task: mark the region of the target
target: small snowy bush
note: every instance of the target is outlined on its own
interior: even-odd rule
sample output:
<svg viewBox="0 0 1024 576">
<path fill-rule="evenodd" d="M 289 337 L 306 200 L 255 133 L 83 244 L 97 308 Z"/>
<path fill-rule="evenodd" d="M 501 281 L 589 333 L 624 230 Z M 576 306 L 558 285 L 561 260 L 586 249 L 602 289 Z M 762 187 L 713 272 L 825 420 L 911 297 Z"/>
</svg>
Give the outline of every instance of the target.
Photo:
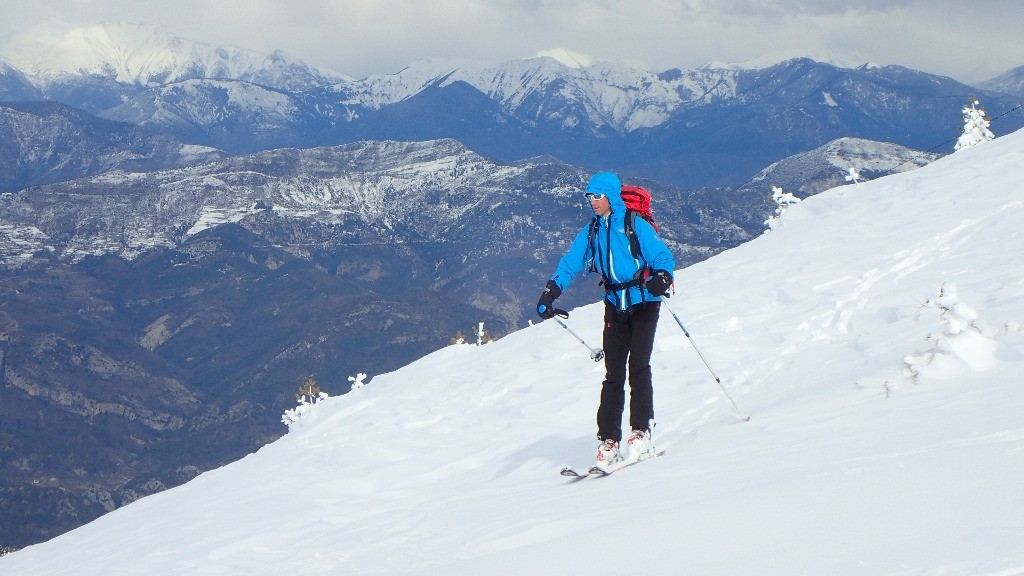
<svg viewBox="0 0 1024 576">
<path fill-rule="evenodd" d="M 321 391 L 312 378 L 310 378 L 300 387 L 296 396 L 297 406 L 284 412 L 281 420 L 291 430 L 298 426 L 303 419 L 308 419 L 313 410 L 316 403 L 329 397 L 327 393 Z"/>
<path fill-rule="evenodd" d="M 356 376 L 349 376 L 347 381 L 352 382 L 351 388 L 354 389 L 364 388 L 366 384 L 364 381 L 367 376 L 367 374 L 359 372 Z"/>
<path fill-rule="evenodd" d="M 991 367 L 995 361 L 994 352 L 998 345 L 994 331 L 981 321 L 976 310 L 960 300 L 956 286 L 951 283 L 943 283 L 936 296 L 925 302 L 925 308 L 939 311 L 939 319 L 943 322 L 942 331 L 930 334 L 925 338 L 934 345 L 931 349 L 919 354 L 904 356 L 905 374 L 916 383 L 923 374 L 935 378 L 953 378 L 965 370 L 984 371 Z"/>
<path fill-rule="evenodd" d="M 476 341 L 470 344 L 479 346 L 496 341 L 484 330 L 484 323 L 480 322 L 477 326 L 473 327 L 473 332 L 476 337 Z M 452 338 L 450 342 L 451 345 L 464 344 L 469 344 L 463 334 L 461 331 L 457 331 L 456 337 Z"/>
<path fill-rule="evenodd" d="M 786 209 L 792 205 L 799 203 L 800 199 L 788 192 L 784 192 L 782 188 L 777 186 L 772 186 L 772 200 L 775 205 L 775 209 L 773 213 L 764 223 L 767 227 L 766 232 L 773 230 L 777 227 L 782 216 Z"/>
<path fill-rule="evenodd" d="M 476 345 L 480 346 L 487 343 L 493 342 L 495 340 L 484 330 L 484 323 L 480 322 L 477 327 L 473 328 L 474 333 L 477 337 Z"/>
<path fill-rule="evenodd" d="M 985 111 L 980 107 L 980 102 L 972 97 L 970 103 L 970 107 L 965 106 L 962 110 L 964 124 L 962 128 L 962 133 L 958 139 L 954 147 L 956 151 L 973 147 L 982 143 L 986 142 L 995 138 L 994 134 L 989 129 L 990 121 L 985 118 Z"/>
</svg>

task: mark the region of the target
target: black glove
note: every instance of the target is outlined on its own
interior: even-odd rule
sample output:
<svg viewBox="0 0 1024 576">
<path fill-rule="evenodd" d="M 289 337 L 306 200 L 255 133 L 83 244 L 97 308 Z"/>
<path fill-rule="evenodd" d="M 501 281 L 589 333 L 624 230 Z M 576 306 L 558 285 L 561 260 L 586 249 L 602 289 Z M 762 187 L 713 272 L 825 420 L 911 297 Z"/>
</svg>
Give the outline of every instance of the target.
<svg viewBox="0 0 1024 576">
<path fill-rule="evenodd" d="M 671 274 L 664 270 L 655 270 L 647 281 L 646 288 L 652 295 L 662 297 L 670 297 L 669 291 L 674 281 Z"/>
<path fill-rule="evenodd" d="M 553 307 L 554 300 L 560 296 L 561 290 L 554 281 L 549 280 L 546 285 L 541 295 L 537 305 L 537 313 L 543 319 L 548 319 L 554 317 L 557 312 Z"/>
</svg>

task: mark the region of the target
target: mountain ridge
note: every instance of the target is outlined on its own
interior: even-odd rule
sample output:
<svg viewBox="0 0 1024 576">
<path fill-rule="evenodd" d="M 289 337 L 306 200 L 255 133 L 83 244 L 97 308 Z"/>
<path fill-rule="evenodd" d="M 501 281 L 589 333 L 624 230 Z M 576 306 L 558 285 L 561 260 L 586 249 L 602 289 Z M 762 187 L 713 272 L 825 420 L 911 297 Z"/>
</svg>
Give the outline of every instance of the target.
<svg viewBox="0 0 1024 576">
<path fill-rule="evenodd" d="M 68 106 L 54 102 L 19 102 L 0 105 L 0 193 L 114 170 L 149 170 L 193 164 L 225 156 L 220 150 L 181 142 L 167 134 L 153 134 L 134 125 L 102 119 Z"/>
<path fill-rule="evenodd" d="M 739 186 L 768 164 L 847 135 L 921 149 L 938 148 L 956 132 L 961 105 L 970 95 L 980 95 L 993 117 L 1018 105 L 1015 97 L 997 92 L 983 92 L 950 79 L 892 65 L 843 68 L 798 57 L 761 69 L 676 69 L 657 73 L 602 61 L 583 68 L 569 67 L 548 56 L 500 63 L 420 61 L 394 74 L 327 82 L 305 74 L 303 83 L 267 82 L 241 73 L 210 78 L 210 72 L 164 76 L 168 83 L 118 83 L 117 69 L 111 67 L 106 76 L 67 76 L 55 85 L 35 77 L 44 96 L 113 120 L 125 121 L 190 142 L 237 154 L 282 147 L 327 146 L 362 140 L 422 140 L 453 137 L 486 155 L 510 161 L 545 154 L 594 170 L 610 168 L 681 186 Z M 997 133 L 1006 133 L 1024 125 L 1024 119 L 1012 115 L 1001 118 Z M 16 90 L 9 74 L 0 92 Z M 139 78 L 136 71 L 124 79 Z"/>
</svg>

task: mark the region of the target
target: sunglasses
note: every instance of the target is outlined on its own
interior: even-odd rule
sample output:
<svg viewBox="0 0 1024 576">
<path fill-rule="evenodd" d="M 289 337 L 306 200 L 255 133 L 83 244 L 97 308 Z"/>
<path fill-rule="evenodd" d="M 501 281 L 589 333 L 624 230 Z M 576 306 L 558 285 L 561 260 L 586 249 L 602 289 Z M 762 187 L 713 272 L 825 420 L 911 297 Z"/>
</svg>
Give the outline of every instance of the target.
<svg viewBox="0 0 1024 576">
<path fill-rule="evenodd" d="M 590 201 L 597 200 L 602 200 L 608 196 L 606 194 L 598 193 L 586 193 L 585 195 L 586 199 Z"/>
</svg>

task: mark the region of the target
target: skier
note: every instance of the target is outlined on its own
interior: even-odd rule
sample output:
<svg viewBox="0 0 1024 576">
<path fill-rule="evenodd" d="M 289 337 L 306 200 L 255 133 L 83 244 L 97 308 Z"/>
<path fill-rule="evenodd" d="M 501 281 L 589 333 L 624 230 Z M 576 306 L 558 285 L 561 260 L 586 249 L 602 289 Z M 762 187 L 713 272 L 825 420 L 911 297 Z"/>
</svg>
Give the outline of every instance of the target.
<svg viewBox="0 0 1024 576">
<path fill-rule="evenodd" d="M 674 258 L 652 225 L 640 217 L 633 218 L 633 228 L 640 248 L 639 257 L 634 257 L 626 227 L 626 206 L 621 197 L 621 181 L 613 172 L 600 172 L 591 177 L 584 193 L 596 217 L 580 231 L 545 287 L 537 304 L 537 313 L 543 319 L 552 318 L 557 312 L 552 303 L 581 271 L 601 273 L 605 296 L 603 342 L 606 374 L 602 386 L 597 418 L 599 447 L 595 465 L 605 471 L 621 461 L 634 462 L 654 454 L 651 432 L 654 423 L 653 390 L 650 362 L 662 297 L 668 297 L 673 284 Z M 618 451 L 622 435 L 621 424 L 625 401 L 624 387 L 627 376 L 627 362 L 630 391 L 630 425 L 632 430 L 624 456 Z"/>
</svg>

